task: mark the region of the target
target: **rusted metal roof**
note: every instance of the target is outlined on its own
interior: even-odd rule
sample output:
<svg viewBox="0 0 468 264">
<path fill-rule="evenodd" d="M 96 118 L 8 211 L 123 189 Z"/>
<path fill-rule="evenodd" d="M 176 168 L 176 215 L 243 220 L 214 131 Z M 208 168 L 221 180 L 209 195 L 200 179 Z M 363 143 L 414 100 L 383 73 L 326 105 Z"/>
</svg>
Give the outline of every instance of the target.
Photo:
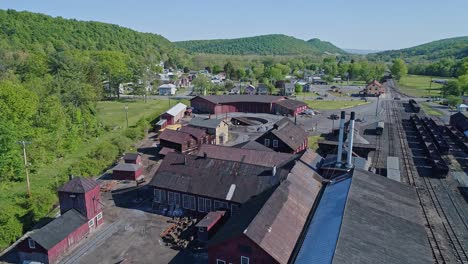
<svg viewBox="0 0 468 264">
<path fill-rule="evenodd" d="M 287 118 L 284 118 L 276 122 L 272 130 L 269 131 L 277 137 L 292 149 L 295 150 L 299 148 L 307 140 L 308 134 L 302 128 L 296 125 L 291 121 Z"/>
<path fill-rule="evenodd" d="M 169 130 L 165 129 L 159 136 L 159 139 L 180 144 L 184 144 L 192 139 L 192 137 L 189 133 L 185 133 L 180 131 L 174 130 Z"/>
<path fill-rule="evenodd" d="M 296 100 L 286 99 L 287 100 L 282 100 L 275 103 L 276 104 L 293 111 L 300 107 L 306 106 L 308 105 L 304 102 Z"/>
<path fill-rule="evenodd" d="M 84 193 L 93 189 L 97 186 L 99 186 L 98 182 L 90 178 L 74 177 L 74 178 L 66 183 L 58 189 L 59 192 L 80 193 Z"/>
<path fill-rule="evenodd" d="M 125 160 L 129 160 L 136 161 L 137 159 L 140 155 L 139 153 L 125 153 L 124 157 L 122 158 Z"/>
<path fill-rule="evenodd" d="M 275 189 L 271 189 L 252 199 L 242 207 L 239 212 L 231 217 L 229 221 L 225 224 L 209 243 L 209 246 L 224 242 L 241 234 L 245 235 L 260 247 L 277 261 L 282 264 L 288 263 L 289 260 L 309 215 L 323 184 L 318 177 L 314 177 L 317 173 L 302 162 L 297 162 L 286 179 Z"/>
<path fill-rule="evenodd" d="M 192 118 L 189 123 L 190 126 L 208 128 L 217 128 L 223 120 L 224 119 L 217 119 L 198 117 L 194 117 L 196 118 Z"/>
<path fill-rule="evenodd" d="M 197 156 L 203 157 L 206 152 L 207 157 L 225 160 L 240 162 L 250 164 L 272 167 L 274 166 L 278 166 L 284 163 L 293 159 L 294 155 L 290 154 L 277 152 L 267 151 L 263 151 L 247 149 L 230 147 L 225 146 L 204 144 L 200 147 Z"/>
<path fill-rule="evenodd" d="M 233 147 L 245 149 L 257 150 L 273 152 L 273 150 L 253 140 L 251 140 L 233 146 Z"/>
<path fill-rule="evenodd" d="M 191 135 L 198 140 L 200 140 L 207 136 L 206 130 L 194 127 L 186 126 L 184 126 L 178 131 L 182 132 L 187 133 Z"/>
<path fill-rule="evenodd" d="M 159 152 L 160 155 L 164 155 L 164 156 L 171 152 L 174 152 L 175 150 L 171 148 L 165 147 L 163 147 Z"/>
<path fill-rule="evenodd" d="M 208 231 L 209 230 L 214 226 L 223 218 L 226 213 L 226 211 L 211 211 L 201 220 L 196 225 L 196 227 L 206 227 Z"/>
<path fill-rule="evenodd" d="M 190 100 L 193 100 L 197 98 L 201 98 L 215 104 L 234 103 L 244 102 L 259 103 L 270 103 L 277 102 L 286 98 L 286 97 L 282 96 L 262 95 L 211 95 L 207 96 L 198 96 Z"/>
<path fill-rule="evenodd" d="M 239 162 L 209 158 L 205 158 L 193 155 L 186 155 L 174 152 L 167 154 L 153 178 L 149 184 L 155 187 L 200 195 L 223 200 L 226 200 L 233 184 L 237 187 L 231 195 L 231 201 L 239 203 L 244 203 L 251 197 L 260 193 L 273 186 L 277 185 L 281 179 L 285 178 L 288 172 L 286 169 L 278 168 L 273 176 L 273 167 L 255 165 Z"/>
<path fill-rule="evenodd" d="M 321 165 L 324 160 L 323 157 L 318 154 L 310 149 L 308 149 L 301 155 L 300 160 L 301 161 L 316 171 L 318 171 Z"/>
<path fill-rule="evenodd" d="M 128 163 L 121 163 L 112 168 L 113 171 L 122 171 L 135 172 L 141 169 L 142 167 L 141 165 Z"/>
</svg>

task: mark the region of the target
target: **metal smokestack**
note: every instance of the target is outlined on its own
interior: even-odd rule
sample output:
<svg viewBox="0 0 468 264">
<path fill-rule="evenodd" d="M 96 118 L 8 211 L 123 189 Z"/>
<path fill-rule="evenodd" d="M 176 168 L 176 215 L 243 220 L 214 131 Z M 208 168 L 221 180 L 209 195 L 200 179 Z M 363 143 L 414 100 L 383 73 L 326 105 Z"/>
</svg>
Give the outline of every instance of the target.
<svg viewBox="0 0 468 264">
<path fill-rule="evenodd" d="M 341 166 L 342 162 L 343 146 L 344 129 L 345 119 L 345 111 L 341 111 L 341 116 L 339 130 L 339 135 L 338 150 L 336 164 L 337 167 Z"/>
<path fill-rule="evenodd" d="M 355 112 L 351 112 L 351 116 L 350 120 L 348 138 L 349 142 L 347 157 L 347 166 L 348 168 L 352 168 L 353 167 L 352 160 L 353 145 L 354 135 L 355 114 Z"/>
</svg>

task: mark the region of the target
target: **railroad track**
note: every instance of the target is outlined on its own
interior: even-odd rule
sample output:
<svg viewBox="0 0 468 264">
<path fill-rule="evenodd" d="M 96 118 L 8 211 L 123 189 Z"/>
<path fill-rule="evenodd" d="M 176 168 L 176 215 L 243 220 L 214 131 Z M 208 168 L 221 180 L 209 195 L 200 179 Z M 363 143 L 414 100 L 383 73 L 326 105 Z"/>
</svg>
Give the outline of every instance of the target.
<svg viewBox="0 0 468 264">
<path fill-rule="evenodd" d="M 398 110 L 394 106 L 389 118 L 396 118 L 393 123 L 396 127 L 401 146 L 403 160 L 408 182 L 410 185 L 414 186 L 421 206 L 426 223 L 426 229 L 433 256 L 436 263 L 448 263 L 451 261 L 456 261 L 459 263 L 468 263 L 468 256 L 463 244 L 458 237 L 455 229 L 448 217 L 438 193 L 438 188 L 434 185 L 432 181 L 440 181 L 443 187 L 445 183 L 440 179 L 430 179 L 426 177 L 419 177 L 411 155 L 409 152 L 409 147 L 401 120 L 401 116 Z M 459 218 L 466 227 L 463 216 L 453 200 L 450 196 L 449 190 L 445 189 Z M 453 257 L 451 258 L 443 245 L 448 244 L 452 249 L 453 253 Z M 392 102 L 393 106 L 396 105 Z"/>
</svg>

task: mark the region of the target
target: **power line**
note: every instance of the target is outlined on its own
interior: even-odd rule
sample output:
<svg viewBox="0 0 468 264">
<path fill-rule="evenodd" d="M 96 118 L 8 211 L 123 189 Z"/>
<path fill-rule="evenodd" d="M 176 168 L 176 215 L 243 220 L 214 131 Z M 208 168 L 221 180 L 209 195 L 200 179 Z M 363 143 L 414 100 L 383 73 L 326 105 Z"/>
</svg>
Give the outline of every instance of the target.
<svg viewBox="0 0 468 264">
<path fill-rule="evenodd" d="M 17 143 L 22 145 L 23 150 L 23 154 L 26 177 L 27 185 L 27 190 L 29 198 L 31 198 L 30 182 L 29 178 L 28 165 L 29 165 L 27 161 L 26 148 L 26 144 L 30 144 L 32 143 L 27 141 L 21 140 L 23 141 L 17 141 Z"/>
</svg>

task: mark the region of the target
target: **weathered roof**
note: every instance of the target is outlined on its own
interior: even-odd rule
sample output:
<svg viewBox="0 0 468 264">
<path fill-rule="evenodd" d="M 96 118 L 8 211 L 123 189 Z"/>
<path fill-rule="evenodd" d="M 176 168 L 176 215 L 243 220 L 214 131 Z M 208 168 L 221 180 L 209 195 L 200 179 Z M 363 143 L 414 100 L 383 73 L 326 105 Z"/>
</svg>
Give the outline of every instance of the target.
<svg viewBox="0 0 468 264">
<path fill-rule="evenodd" d="M 241 208 L 238 214 L 233 215 L 229 221 L 224 225 L 208 244 L 213 245 L 235 237 L 243 233 L 245 235 L 276 260 L 280 263 L 288 263 L 290 257 L 299 238 L 308 216 L 313 206 L 322 186 L 322 182 L 313 176 L 317 173 L 303 163 L 298 162 L 293 168 L 285 181 L 282 182 L 276 189 L 272 189 L 262 194 L 251 200 Z"/>
<path fill-rule="evenodd" d="M 296 125 L 291 121 L 287 118 L 283 118 L 274 124 L 273 130 L 270 130 L 272 134 L 273 134 L 277 137 L 292 149 L 294 150 L 299 148 L 307 139 L 308 135 L 302 128 Z"/>
<path fill-rule="evenodd" d="M 301 161 L 316 171 L 318 171 L 324 160 L 324 158 L 317 153 L 311 150 L 312 149 L 308 149 L 301 155 L 300 160 Z"/>
<path fill-rule="evenodd" d="M 59 192 L 80 193 L 84 193 L 93 189 L 97 186 L 99 186 L 98 182 L 90 178 L 74 177 L 74 178 L 66 183 L 58 189 Z"/>
<path fill-rule="evenodd" d="M 226 213 L 226 211 L 211 211 L 201 220 L 196 224 L 196 227 L 206 227 L 208 230 L 218 223 L 218 222 Z"/>
<path fill-rule="evenodd" d="M 198 128 L 196 127 L 184 126 L 178 131 L 182 132 L 187 133 L 191 135 L 198 140 L 200 140 L 207 135 L 206 131 L 203 129 Z"/>
<path fill-rule="evenodd" d="M 374 79 L 373 81 L 368 84 L 367 85 L 367 86 L 374 85 L 379 86 L 377 87 L 382 87 L 382 84 L 376 80 Z"/>
<path fill-rule="evenodd" d="M 234 147 L 246 149 L 256 150 L 267 151 L 273 152 L 273 150 L 253 140 L 251 140 L 232 146 Z"/>
<path fill-rule="evenodd" d="M 87 224 L 87 219 L 77 211 L 75 209 L 71 209 L 41 228 L 32 232 L 30 235 L 30 238 L 47 250 L 51 249 L 53 247 L 77 229 L 84 224 Z"/>
<path fill-rule="evenodd" d="M 198 156 L 203 157 L 206 152 L 207 157 L 225 160 L 240 162 L 250 164 L 272 167 L 274 166 L 278 166 L 284 163 L 293 159 L 294 155 L 286 153 L 275 152 L 271 151 L 263 151 L 247 149 L 215 145 L 204 144 L 200 147 L 198 152 Z"/>
<path fill-rule="evenodd" d="M 182 112 L 186 110 L 187 106 L 185 104 L 181 103 L 178 103 L 165 112 L 166 113 L 172 116 L 176 116 Z"/>
<path fill-rule="evenodd" d="M 207 96 L 198 96 L 190 100 L 193 100 L 197 98 L 201 98 L 215 104 L 232 103 L 237 102 L 241 102 L 264 103 L 271 103 L 279 101 L 284 99 L 285 97 L 281 96 L 263 95 L 211 95 Z"/>
<path fill-rule="evenodd" d="M 173 84 L 161 84 L 163 85 L 159 86 L 159 89 L 172 89 L 177 87 Z"/>
<path fill-rule="evenodd" d="M 128 171 L 133 172 L 137 171 L 142 168 L 142 166 L 137 164 L 124 163 L 120 163 L 111 169 L 114 171 Z"/>
<path fill-rule="evenodd" d="M 191 119 L 189 123 L 190 126 L 200 127 L 209 128 L 217 128 L 222 121 L 223 123 L 223 119 L 214 119 L 208 118 L 196 117 L 192 119 Z"/>
<path fill-rule="evenodd" d="M 273 168 L 264 166 L 255 165 L 239 162 L 208 158 L 199 157 L 194 155 L 185 155 L 173 152 L 167 154 L 153 178 L 149 184 L 155 187 L 196 194 L 223 200 L 230 200 L 234 202 L 243 203 L 248 200 L 251 196 L 257 195 L 269 188 L 278 184 L 280 180 L 287 175 L 287 171 L 281 168 L 276 169 L 276 174 L 272 177 Z M 234 186 L 234 192 L 232 192 L 232 186 Z"/>
<path fill-rule="evenodd" d="M 286 100 L 282 100 L 275 103 L 276 104 L 288 109 L 293 110 L 295 110 L 300 107 L 307 106 L 307 104 L 301 101 L 288 99 L 284 99 Z"/>
<path fill-rule="evenodd" d="M 450 116 L 450 122 L 453 126 L 455 123 L 455 127 L 461 131 L 464 132 L 468 130 L 468 118 L 462 113 L 458 112 Z"/>
<path fill-rule="evenodd" d="M 159 135 L 159 139 L 180 144 L 184 144 L 192 139 L 192 137 L 190 134 L 175 130 L 166 129 Z"/>
<path fill-rule="evenodd" d="M 137 159 L 140 155 L 139 153 L 125 153 L 124 157 L 122 158 L 125 160 L 132 160 L 136 161 Z"/>
<path fill-rule="evenodd" d="M 414 188 L 362 170 L 354 170 L 352 181 L 343 218 L 339 237 L 333 260 L 334 264 L 350 263 L 432 263 L 432 255 L 423 223 L 421 209 Z"/>
<path fill-rule="evenodd" d="M 171 148 L 165 147 L 163 147 L 159 152 L 160 155 L 164 155 L 164 156 L 171 152 L 174 152 L 175 150 Z"/>
</svg>

